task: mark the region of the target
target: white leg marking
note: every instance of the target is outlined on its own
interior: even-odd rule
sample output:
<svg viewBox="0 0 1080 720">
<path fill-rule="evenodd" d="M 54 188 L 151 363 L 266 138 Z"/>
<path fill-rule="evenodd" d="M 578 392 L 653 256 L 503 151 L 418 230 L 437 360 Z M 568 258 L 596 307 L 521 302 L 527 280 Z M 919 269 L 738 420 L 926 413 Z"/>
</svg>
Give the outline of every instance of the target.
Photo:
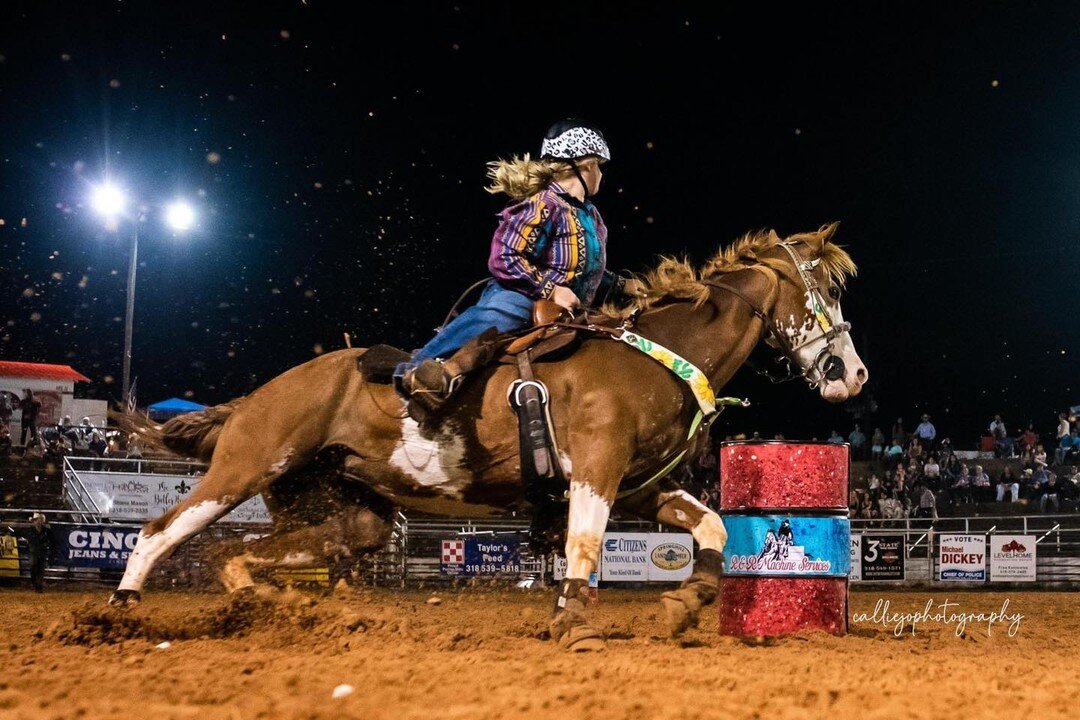
<svg viewBox="0 0 1080 720">
<path fill-rule="evenodd" d="M 163 530 L 152 535 L 146 535 L 144 530 L 140 532 L 136 546 L 129 557 L 119 589 L 140 591 L 145 580 L 155 562 L 186 539 L 208 526 L 230 510 L 232 506 L 212 501 L 204 501 L 187 508 L 173 518 L 172 522 Z"/>
<path fill-rule="evenodd" d="M 666 493 L 661 496 L 661 500 L 672 497 L 678 497 L 702 512 L 702 516 L 695 525 L 688 528 L 701 549 L 712 549 L 721 552 L 726 544 L 727 536 L 726 530 L 719 515 L 684 490 L 678 490 L 671 493 Z M 685 512 L 676 509 L 675 516 L 677 520 L 688 522 L 689 518 Z"/>
<path fill-rule="evenodd" d="M 308 552 L 292 552 L 280 558 L 270 558 L 256 556 L 250 553 L 245 553 L 231 558 L 226 564 L 221 573 L 221 579 L 228 592 L 232 593 L 243 588 L 255 586 L 250 570 L 254 568 L 273 567 L 298 567 L 309 566 L 316 561 L 313 554 Z"/>
<path fill-rule="evenodd" d="M 568 564 L 566 577 L 573 579 L 588 579 L 590 573 L 596 569 L 603 537 L 610 511 L 610 504 L 589 485 L 572 481 L 570 485 L 569 518 L 566 548 L 566 555 Z"/>
</svg>

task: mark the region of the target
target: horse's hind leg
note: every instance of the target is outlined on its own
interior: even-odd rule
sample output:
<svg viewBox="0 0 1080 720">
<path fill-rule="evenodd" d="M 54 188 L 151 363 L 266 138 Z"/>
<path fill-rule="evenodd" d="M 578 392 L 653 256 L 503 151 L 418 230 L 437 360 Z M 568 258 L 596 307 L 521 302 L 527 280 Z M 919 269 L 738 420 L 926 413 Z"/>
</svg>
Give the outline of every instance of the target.
<svg viewBox="0 0 1080 720">
<path fill-rule="evenodd" d="M 310 567 L 320 562 L 331 562 L 339 558 L 356 558 L 385 546 L 390 537 L 392 527 L 387 513 L 380 513 L 369 507 L 358 506 L 342 508 L 321 523 L 282 532 L 245 544 L 241 552 L 232 556 L 223 566 L 220 577 L 228 592 L 233 593 L 256 585 L 251 571 L 289 567 Z"/>
<path fill-rule="evenodd" d="M 231 511 L 237 506 L 260 492 L 275 478 L 284 472 L 292 456 L 288 454 L 263 472 L 238 469 L 226 469 L 227 465 L 221 461 L 214 463 L 189 496 L 158 518 L 147 523 L 140 532 L 136 546 L 129 557 L 123 578 L 118 588 L 110 597 L 109 604 L 122 607 L 139 603 L 144 583 L 156 562 L 169 556 L 175 548 Z"/>
<path fill-rule="evenodd" d="M 697 625 L 701 608 L 714 602 L 718 594 L 724 560 L 722 552 L 727 540 L 727 534 L 719 515 L 682 489 L 670 488 L 656 490 L 632 501 L 631 509 L 643 517 L 690 531 L 699 547 L 691 576 L 682 582 L 680 589 L 663 593 L 662 601 L 669 629 L 673 637 L 677 637 L 690 628 Z"/>
</svg>

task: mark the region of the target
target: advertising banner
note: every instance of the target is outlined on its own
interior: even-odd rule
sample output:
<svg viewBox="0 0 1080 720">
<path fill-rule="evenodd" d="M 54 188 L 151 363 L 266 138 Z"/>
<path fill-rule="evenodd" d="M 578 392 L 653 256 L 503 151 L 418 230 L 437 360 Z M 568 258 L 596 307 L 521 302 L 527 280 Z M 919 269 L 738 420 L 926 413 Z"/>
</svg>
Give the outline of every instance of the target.
<svg viewBox="0 0 1080 720">
<path fill-rule="evenodd" d="M 485 576 L 516 575 L 520 573 L 520 543 L 517 539 L 499 540 L 469 538 L 454 540 L 443 540 L 440 561 L 440 573 L 446 575 Z"/>
<path fill-rule="evenodd" d="M 684 580 L 691 575 L 693 568 L 693 537 L 687 533 L 649 533 L 647 549 L 648 561 L 648 580 L 655 582 L 674 582 Z"/>
<path fill-rule="evenodd" d="M 853 534 L 850 538 L 850 546 L 849 551 L 851 568 L 850 566 L 849 579 L 853 581 L 862 581 L 862 548 L 861 544 L 862 536 L 859 534 Z"/>
<path fill-rule="evenodd" d="M 693 570 L 693 536 L 687 533 L 616 533 L 605 534 L 597 576 L 590 585 L 595 587 L 597 580 L 620 582 L 678 582 L 689 577 Z M 557 582 L 566 576 L 567 559 L 557 554 L 553 562 L 553 577 Z"/>
<path fill-rule="evenodd" d="M 560 581 L 566 577 L 567 566 L 567 562 L 566 558 L 560 555 L 555 555 L 553 561 L 553 579 L 556 581 Z"/>
<path fill-rule="evenodd" d="M 619 533 L 604 533 L 601 549 L 600 568 L 600 580 L 609 581 L 646 582 L 649 578 L 649 544 L 648 533 Z"/>
<path fill-rule="evenodd" d="M 724 524 L 728 531 L 728 543 L 725 549 L 726 575 L 846 577 L 850 570 L 849 519 L 841 516 L 813 517 L 778 515 L 751 516 L 729 515 L 724 517 Z"/>
<path fill-rule="evenodd" d="M 862 581 L 903 581 L 905 577 L 905 558 L 906 552 L 905 539 L 903 535 L 864 535 L 861 538 L 860 572 Z"/>
<path fill-rule="evenodd" d="M 164 474 L 79 471 L 77 476 L 104 515 L 115 520 L 147 521 L 159 516 L 172 506 L 189 495 L 202 479 L 201 475 L 168 475 Z M 223 518 L 223 522 L 260 524 L 271 522 L 271 517 L 260 495 L 243 503 Z"/>
<path fill-rule="evenodd" d="M 938 577 L 939 581 L 986 581 L 986 537 L 982 535 L 943 534 L 939 536 L 939 556 Z"/>
<path fill-rule="evenodd" d="M 1036 537 L 1031 535 L 992 535 L 988 538 L 990 559 L 990 581 L 1031 582 L 1036 581 Z"/>
<path fill-rule="evenodd" d="M 53 555 L 56 565 L 83 568 L 95 568 L 109 570 L 124 570 L 129 555 L 136 545 L 140 527 L 121 527 L 109 525 L 65 525 L 52 527 L 54 551 Z"/>
</svg>

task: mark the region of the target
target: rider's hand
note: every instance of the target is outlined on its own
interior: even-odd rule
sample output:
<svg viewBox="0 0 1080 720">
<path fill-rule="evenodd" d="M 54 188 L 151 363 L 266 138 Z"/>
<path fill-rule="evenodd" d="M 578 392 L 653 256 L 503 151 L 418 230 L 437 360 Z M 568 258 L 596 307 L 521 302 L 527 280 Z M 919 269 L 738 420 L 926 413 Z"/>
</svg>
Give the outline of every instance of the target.
<svg viewBox="0 0 1080 720">
<path fill-rule="evenodd" d="M 556 286 L 552 292 L 549 299 L 568 311 L 573 312 L 576 308 L 580 306 L 580 301 L 576 294 L 569 288 L 565 286 Z"/>
</svg>

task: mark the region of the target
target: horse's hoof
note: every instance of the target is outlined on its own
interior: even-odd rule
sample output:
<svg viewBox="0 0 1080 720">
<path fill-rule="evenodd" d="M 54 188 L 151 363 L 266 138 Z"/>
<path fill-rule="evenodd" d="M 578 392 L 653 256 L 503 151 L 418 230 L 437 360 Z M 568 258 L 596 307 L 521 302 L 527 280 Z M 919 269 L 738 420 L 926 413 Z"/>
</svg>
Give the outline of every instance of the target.
<svg viewBox="0 0 1080 720">
<path fill-rule="evenodd" d="M 672 638 L 677 638 L 689 629 L 698 625 L 701 603 L 696 594 L 687 588 L 662 593 L 661 599 L 670 633 Z"/>
<path fill-rule="evenodd" d="M 136 606 L 141 601 L 141 595 L 139 591 L 127 589 L 117 589 L 111 595 L 108 601 L 109 607 L 122 608 L 128 608 Z"/>
<path fill-rule="evenodd" d="M 596 652 L 603 651 L 606 646 L 603 634 L 599 631 L 587 625 L 574 625 L 559 638 L 559 647 L 571 652 Z"/>
</svg>

